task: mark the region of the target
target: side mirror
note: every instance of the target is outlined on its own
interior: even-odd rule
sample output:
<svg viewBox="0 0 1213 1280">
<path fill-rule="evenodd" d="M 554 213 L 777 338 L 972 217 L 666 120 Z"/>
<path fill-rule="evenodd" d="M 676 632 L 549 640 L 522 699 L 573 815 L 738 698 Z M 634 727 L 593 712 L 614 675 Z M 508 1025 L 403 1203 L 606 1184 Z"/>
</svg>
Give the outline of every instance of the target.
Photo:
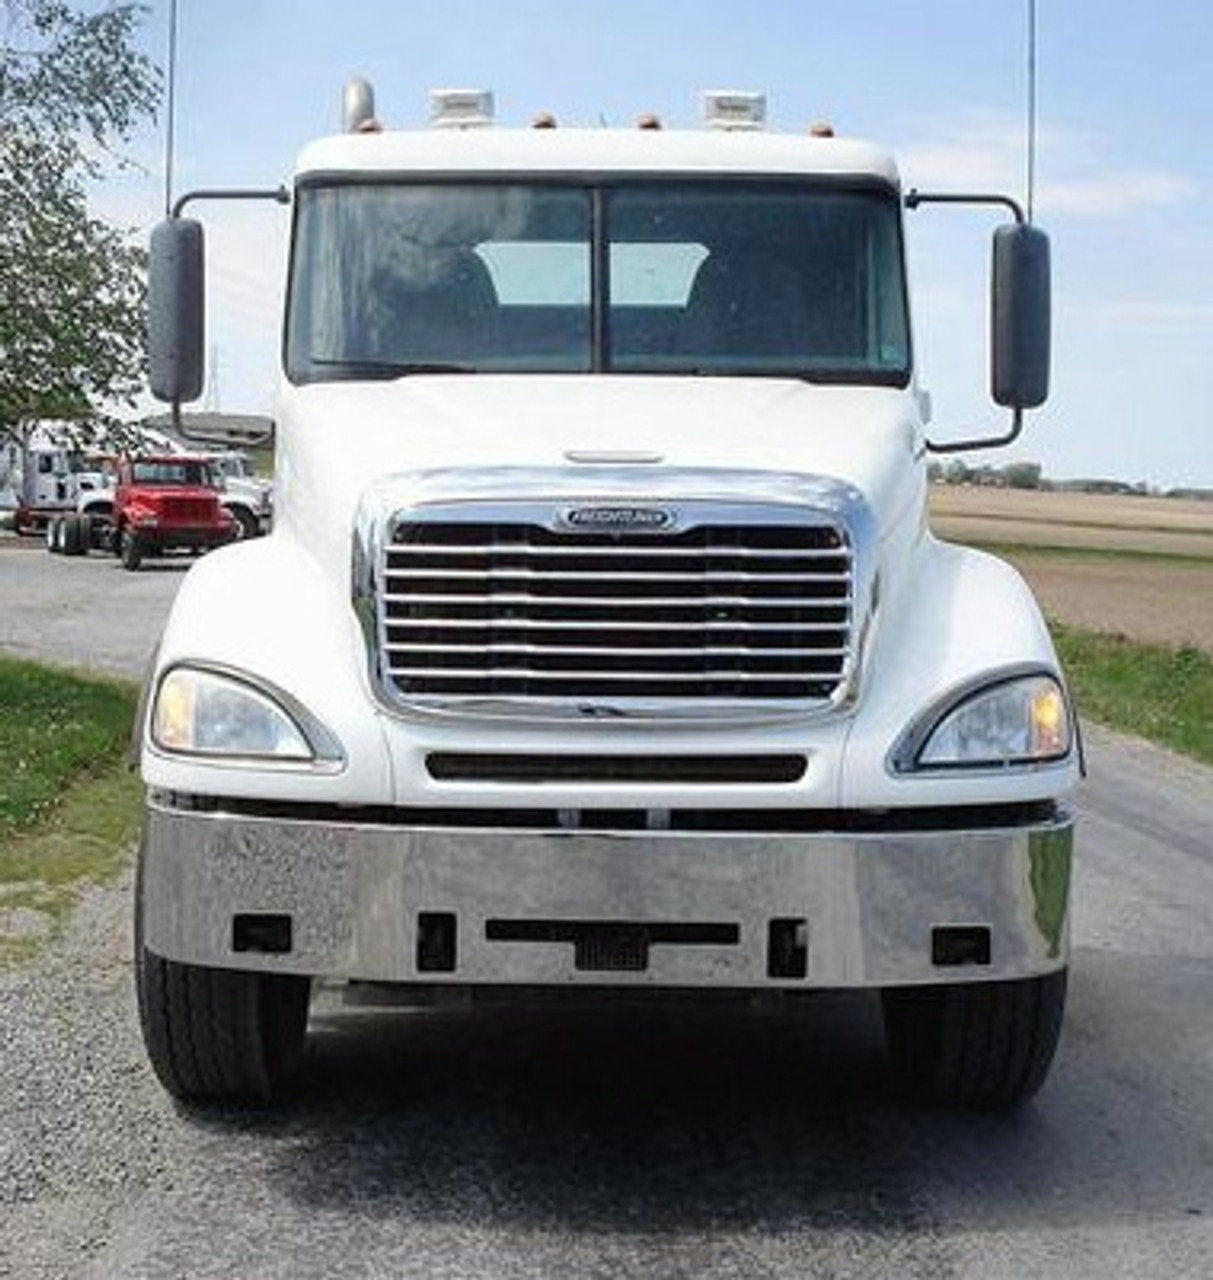
<svg viewBox="0 0 1213 1280">
<path fill-rule="evenodd" d="M 1019 410 L 1037 407 L 1047 399 L 1050 361 L 1050 267 L 1048 235 L 1028 223 L 1001 226 L 994 232 L 991 287 L 991 396 L 999 405 Z"/>
<path fill-rule="evenodd" d="M 201 222 L 183 218 L 170 218 L 158 224 L 152 231 L 148 295 L 149 384 L 153 395 L 162 401 L 177 403 L 199 399 L 204 386 L 204 236 Z"/>
</svg>

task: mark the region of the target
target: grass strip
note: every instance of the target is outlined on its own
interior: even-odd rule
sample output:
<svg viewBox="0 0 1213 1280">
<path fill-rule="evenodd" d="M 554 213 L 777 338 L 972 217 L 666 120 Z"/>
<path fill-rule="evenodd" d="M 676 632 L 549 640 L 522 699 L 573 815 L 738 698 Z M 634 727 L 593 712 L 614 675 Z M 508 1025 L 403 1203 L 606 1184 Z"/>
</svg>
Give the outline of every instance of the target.
<svg viewBox="0 0 1213 1280">
<path fill-rule="evenodd" d="M 1137 548 L 1091 547 L 1046 543 L 990 541 L 966 537 L 958 540 L 971 547 L 1008 559 L 1020 557 L 1037 556 L 1089 561 L 1125 560 L 1155 562 L 1208 569 L 1213 567 L 1213 553 L 1208 555 Z"/>
<path fill-rule="evenodd" d="M 1203 761 L 1213 764 L 1213 657 L 1197 648 L 1140 644 L 1121 635 L 1098 633 L 1052 624 L 1053 638 L 1081 713 L 1112 728 L 1143 737 Z"/>
<path fill-rule="evenodd" d="M 0 965 L 29 958 L 60 929 L 85 882 L 102 883 L 119 871 L 140 824 L 142 786 L 124 759 L 138 691 L 128 683 L 90 677 L 0 657 Z"/>
<path fill-rule="evenodd" d="M 112 762 L 127 745 L 137 695 L 133 684 L 85 676 L 17 660 L 0 658 L 0 841 L 46 817 L 68 784 L 84 773 Z"/>
<path fill-rule="evenodd" d="M 1131 519 L 1121 521 L 1068 519 L 1049 512 L 1042 511 L 1030 514 L 1014 514 L 1007 511 L 942 509 L 932 505 L 931 512 L 932 518 L 940 521 L 991 522 L 1063 529 L 1070 529 L 1108 533 L 1135 533 L 1194 536 L 1213 539 L 1213 521 L 1205 518 L 1200 524 L 1166 523 L 1153 524 L 1136 522 Z"/>
<path fill-rule="evenodd" d="M 0 967 L 28 961 L 60 932 L 86 885 L 109 883 L 123 868 L 141 825 L 143 808 L 142 779 L 122 760 L 78 781 L 69 789 L 56 809 L 36 827 L 0 842 Z"/>
</svg>

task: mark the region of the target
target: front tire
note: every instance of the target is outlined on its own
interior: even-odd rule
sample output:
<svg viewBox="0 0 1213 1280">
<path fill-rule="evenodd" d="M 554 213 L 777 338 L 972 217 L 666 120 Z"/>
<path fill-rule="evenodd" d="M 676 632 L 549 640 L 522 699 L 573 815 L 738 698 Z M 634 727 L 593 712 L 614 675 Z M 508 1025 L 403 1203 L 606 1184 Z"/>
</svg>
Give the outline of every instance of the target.
<svg viewBox="0 0 1213 1280">
<path fill-rule="evenodd" d="M 119 536 L 119 553 L 123 567 L 129 571 L 137 571 L 141 564 L 143 556 L 143 548 L 138 536 L 127 526 L 121 530 Z"/>
<path fill-rule="evenodd" d="M 149 951 L 139 939 L 136 955 L 139 1011 L 145 1046 L 154 1070 L 162 1085 L 179 1100 L 192 1103 L 265 1104 L 279 1097 L 301 1061 L 305 1042 L 310 979 L 293 975 L 215 969 L 166 960 Z"/>
<path fill-rule="evenodd" d="M 236 522 L 236 530 L 232 540 L 244 540 L 256 537 L 260 531 L 257 519 L 249 510 L 243 507 L 234 507 L 229 509 L 229 513 Z"/>
<path fill-rule="evenodd" d="M 85 550 L 81 517 L 75 513 L 63 518 L 62 527 L 62 542 L 61 551 L 65 556 L 74 557 L 83 554 Z"/>
<path fill-rule="evenodd" d="M 991 1111 L 1009 1110 L 1031 1098 L 1045 1081 L 1060 1035 L 1068 975 L 1065 969 L 1039 978 L 887 989 L 881 993 L 888 1053 L 902 1091 L 912 1099 L 932 1105 Z"/>
</svg>

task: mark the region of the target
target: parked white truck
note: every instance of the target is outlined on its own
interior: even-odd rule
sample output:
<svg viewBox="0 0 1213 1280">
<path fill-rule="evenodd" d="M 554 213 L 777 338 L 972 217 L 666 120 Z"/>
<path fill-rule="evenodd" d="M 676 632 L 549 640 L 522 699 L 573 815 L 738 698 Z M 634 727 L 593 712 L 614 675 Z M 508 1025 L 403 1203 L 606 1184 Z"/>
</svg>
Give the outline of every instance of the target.
<svg viewBox="0 0 1213 1280">
<path fill-rule="evenodd" d="M 6 478 L 16 494 L 15 529 L 21 534 L 49 533 L 56 519 L 74 510 L 81 496 L 105 484 L 106 476 L 100 469 L 101 459 L 84 451 L 81 446 L 50 431 L 44 431 L 39 438 L 24 447 L 13 446 L 12 452 L 18 462 Z"/>
<path fill-rule="evenodd" d="M 376 122 L 366 84 L 347 90 L 347 131 L 305 148 L 295 174 L 273 535 L 209 555 L 187 575 L 158 648 L 140 723 L 148 808 L 137 890 L 137 978 L 147 1051 L 164 1086 L 191 1102 L 272 1097 L 301 1058 L 313 979 L 392 985 L 400 999 L 534 990 L 785 993 L 860 987 L 880 992 L 893 1068 L 912 1095 L 973 1107 L 1010 1107 L 1035 1092 L 1052 1061 L 1065 996 L 1076 730 L 1057 659 L 1038 609 L 1020 577 L 997 558 L 935 540 L 927 526 L 925 397 L 916 384 L 903 257 L 903 208 L 934 200 L 1001 198 L 903 195 L 892 158 L 862 141 L 766 133 L 754 96 L 708 94 L 711 129 L 495 128 L 485 94 L 439 93 L 433 128 L 389 133 Z M 992 290 L 993 396 L 1019 419 L 1048 389 L 1048 250 L 1043 233 L 1018 221 L 996 230 Z M 202 225 L 179 214 L 190 199 L 188 195 L 152 238 L 152 387 L 162 399 L 195 399 L 203 386 Z"/>
</svg>

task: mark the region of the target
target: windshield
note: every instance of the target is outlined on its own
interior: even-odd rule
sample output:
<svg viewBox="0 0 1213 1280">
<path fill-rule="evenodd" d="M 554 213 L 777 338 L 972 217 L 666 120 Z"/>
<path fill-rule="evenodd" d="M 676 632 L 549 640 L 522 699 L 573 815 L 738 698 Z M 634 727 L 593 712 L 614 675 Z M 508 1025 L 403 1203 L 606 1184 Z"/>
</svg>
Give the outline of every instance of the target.
<svg viewBox="0 0 1213 1280">
<path fill-rule="evenodd" d="M 910 363 L 897 199 L 892 191 L 803 182 L 643 181 L 614 186 L 387 183 L 310 186 L 301 190 L 292 268 L 286 354 L 288 375 L 297 382 L 344 378 L 395 377 L 412 372 L 589 372 L 761 375 L 905 385 Z"/>
<path fill-rule="evenodd" d="M 225 454 L 212 459 L 212 465 L 221 476 L 232 478 L 251 478 L 254 474 L 249 460 L 242 455 L 232 454 Z"/>
<path fill-rule="evenodd" d="M 131 464 L 131 483 L 153 486 L 165 486 L 214 487 L 214 476 L 208 464 L 195 460 L 137 460 Z"/>
</svg>

